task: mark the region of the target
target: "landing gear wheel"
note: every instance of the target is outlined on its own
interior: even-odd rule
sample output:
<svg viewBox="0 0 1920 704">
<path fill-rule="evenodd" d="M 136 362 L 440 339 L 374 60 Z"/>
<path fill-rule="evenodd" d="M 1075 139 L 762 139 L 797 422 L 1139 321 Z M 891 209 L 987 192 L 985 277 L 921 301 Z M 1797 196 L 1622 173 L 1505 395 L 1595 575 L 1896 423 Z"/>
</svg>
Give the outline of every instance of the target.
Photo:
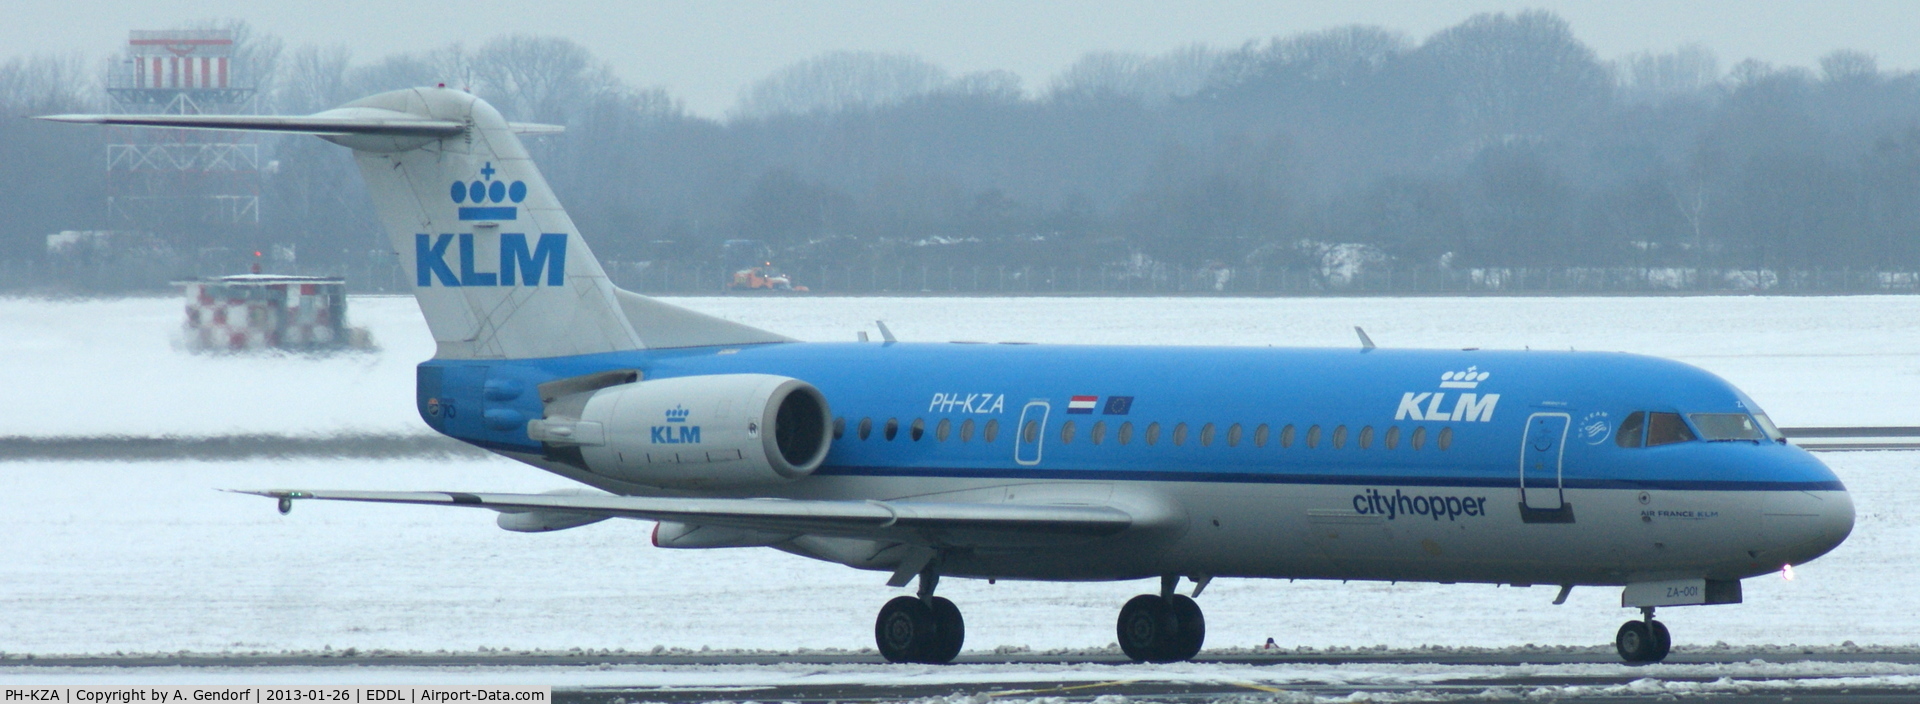
<svg viewBox="0 0 1920 704">
<path fill-rule="evenodd" d="M 1135 662 L 1161 660 L 1160 646 L 1167 638 L 1163 634 L 1172 627 L 1170 610 L 1165 601 L 1156 595 L 1139 595 L 1128 601 L 1121 610 L 1117 625 L 1117 640 L 1124 653 Z"/>
<path fill-rule="evenodd" d="M 924 652 L 922 662 L 930 664 L 943 664 L 951 662 L 961 651 L 965 636 L 964 620 L 960 611 L 949 599 L 935 596 L 932 600 L 931 613 L 934 624 L 933 637 Z"/>
<path fill-rule="evenodd" d="M 931 607 L 919 597 L 903 596 L 889 601 L 881 610 L 875 625 L 876 645 L 888 662 L 939 664 L 951 662 L 961 650 L 964 642 L 964 622 L 960 611 L 950 600 L 939 597 L 931 598 Z"/>
<path fill-rule="evenodd" d="M 1133 660 L 1162 663 L 1183 661 L 1192 658 L 1200 650 L 1205 634 L 1204 618 L 1200 609 L 1190 598 L 1180 595 L 1164 598 L 1157 595 L 1141 595 L 1133 598 L 1122 608 L 1117 625 L 1117 639 L 1123 651 Z"/>
<path fill-rule="evenodd" d="M 1670 652 L 1672 644 L 1670 633 L 1664 623 L 1654 619 L 1651 624 L 1657 650 L 1651 662 L 1663 662 Z"/>
<path fill-rule="evenodd" d="M 1660 662 L 1668 655 L 1671 647 L 1671 637 L 1665 626 L 1658 621 L 1630 621 L 1623 624 L 1616 635 L 1616 648 L 1621 657 L 1629 664 L 1648 664 Z"/>
<path fill-rule="evenodd" d="M 1191 598 L 1177 594 L 1167 600 L 1168 610 L 1172 612 L 1174 626 L 1171 640 L 1167 645 L 1166 659 L 1171 662 L 1185 662 L 1200 654 L 1200 646 L 1207 642 L 1207 618 L 1205 614 L 1200 613 L 1200 605 L 1193 602 Z"/>
<path fill-rule="evenodd" d="M 907 596 L 902 596 L 889 601 L 881 610 L 875 624 L 875 636 L 877 647 L 885 659 L 890 662 L 919 662 L 932 639 L 935 626 L 933 613 L 919 598 Z"/>
</svg>

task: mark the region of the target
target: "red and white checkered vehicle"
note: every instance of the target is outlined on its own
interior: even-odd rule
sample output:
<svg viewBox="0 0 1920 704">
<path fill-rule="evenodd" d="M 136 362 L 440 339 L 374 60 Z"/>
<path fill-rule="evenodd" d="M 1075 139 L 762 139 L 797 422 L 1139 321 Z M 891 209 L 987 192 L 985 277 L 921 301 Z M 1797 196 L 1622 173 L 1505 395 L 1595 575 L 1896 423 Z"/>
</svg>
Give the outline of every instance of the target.
<svg viewBox="0 0 1920 704">
<path fill-rule="evenodd" d="M 367 330 L 346 325 L 347 300 L 342 278 L 245 274 L 178 283 L 186 289 L 185 347 L 196 352 L 235 352 L 260 350 L 327 351 L 373 348 Z"/>
</svg>

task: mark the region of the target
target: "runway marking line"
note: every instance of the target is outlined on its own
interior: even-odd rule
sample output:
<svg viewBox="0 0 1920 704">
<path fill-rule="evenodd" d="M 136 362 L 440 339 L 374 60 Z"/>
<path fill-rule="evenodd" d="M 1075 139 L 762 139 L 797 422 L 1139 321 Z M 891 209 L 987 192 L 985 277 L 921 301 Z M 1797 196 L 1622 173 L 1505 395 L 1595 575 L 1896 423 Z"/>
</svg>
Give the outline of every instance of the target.
<svg viewBox="0 0 1920 704">
<path fill-rule="evenodd" d="M 1062 692 L 1130 684 L 1137 682 L 1139 680 L 1117 680 L 1103 682 L 1066 686 L 1059 686 L 1043 689 L 1011 690 L 984 693 L 988 698 L 1007 696 L 1040 694 Z"/>
<path fill-rule="evenodd" d="M 1269 693 L 1284 693 L 1286 690 L 1281 689 L 1249 682 L 1232 682 L 1233 685 L 1244 688 Z"/>
</svg>

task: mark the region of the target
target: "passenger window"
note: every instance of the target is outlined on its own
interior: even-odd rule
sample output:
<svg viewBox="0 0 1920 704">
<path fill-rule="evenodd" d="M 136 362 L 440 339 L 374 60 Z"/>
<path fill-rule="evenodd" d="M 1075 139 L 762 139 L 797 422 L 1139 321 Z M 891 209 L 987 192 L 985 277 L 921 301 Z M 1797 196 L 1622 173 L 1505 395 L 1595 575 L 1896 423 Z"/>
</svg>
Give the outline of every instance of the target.
<svg viewBox="0 0 1920 704">
<path fill-rule="evenodd" d="M 1145 428 L 1144 439 L 1149 446 L 1157 444 L 1160 433 L 1160 424 L 1157 422 L 1152 422 Z"/>
<path fill-rule="evenodd" d="M 942 418 L 936 427 L 936 438 L 943 443 L 949 439 L 951 432 L 951 420 Z"/>
<path fill-rule="evenodd" d="M 858 437 L 862 440 L 866 440 L 870 437 L 872 429 L 872 423 L 871 418 L 862 418 L 858 427 Z"/>
<path fill-rule="evenodd" d="M 1215 427 L 1213 423 L 1207 423 L 1202 427 L 1200 435 L 1201 444 L 1204 446 L 1211 446 L 1215 435 Z"/>
<path fill-rule="evenodd" d="M 992 443 L 997 439 L 998 427 L 998 423 L 997 419 L 991 419 L 984 425 L 982 437 L 983 442 Z"/>
<path fill-rule="evenodd" d="M 1104 421 L 1098 421 L 1090 428 L 1089 439 L 1093 444 L 1098 445 L 1102 443 L 1104 439 L 1106 427 Z"/>
<path fill-rule="evenodd" d="M 1694 440 L 1695 436 L 1682 420 L 1678 413 L 1651 412 L 1649 416 L 1646 445 L 1650 447 Z"/>
<path fill-rule="evenodd" d="M 884 438 L 889 441 L 894 440 L 898 434 L 899 426 L 897 419 L 889 418 L 884 427 Z"/>
<path fill-rule="evenodd" d="M 834 421 L 833 430 L 833 438 L 837 440 L 844 436 L 846 422 L 844 417 L 836 417 Z"/>
<path fill-rule="evenodd" d="M 1316 425 L 1311 425 L 1306 434 L 1305 442 L 1306 448 L 1317 448 L 1321 433 L 1320 426 Z"/>
<path fill-rule="evenodd" d="M 1284 448 L 1291 448 L 1294 443 L 1295 435 L 1295 425 L 1289 424 L 1283 427 L 1281 434 L 1281 446 Z"/>
<path fill-rule="evenodd" d="M 1452 442 L 1452 433 L 1450 427 L 1445 427 L 1439 432 L 1436 442 L 1436 447 L 1442 451 L 1450 449 Z"/>
<path fill-rule="evenodd" d="M 1269 426 L 1263 423 L 1256 427 L 1254 440 L 1256 447 L 1264 447 L 1268 443 L 1270 431 Z"/>
<path fill-rule="evenodd" d="M 1397 426 L 1390 426 L 1384 436 L 1384 444 L 1386 449 L 1390 450 L 1397 449 L 1399 442 L 1399 438 L 1400 432 Z"/>
<path fill-rule="evenodd" d="M 1126 445 L 1130 443 L 1133 433 L 1133 427 L 1130 421 L 1122 423 L 1117 432 L 1117 440 L 1120 445 Z"/>
<path fill-rule="evenodd" d="M 1187 424 L 1183 422 L 1177 424 L 1174 428 L 1172 436 L 1173 444 L 1177 446 L 1183 445 L 1187 437 Z"/>
<path fill-rule="evenodd" d="M 1624 448 L 1638 448 L 1643 446 L 1645 423 L 1645 413 L 1641 411 L 1635 411 L 1628 415 L 1621 423 L 1616 436 L 1615 441 L 1618 446 Z"/>
<path fill-rule="evenodd" d="M 925 427 L 923 419 L 916 418 L 910 425 L 910 439 L 916 442 L 921 440 L 924 435 Z"/>
<path fill-rule="evenodd" d="M 1242 429 L 1240 424 L 1236 423 L 1229 427 L 1227 434 L 1227 442 L 1230 447 L 1237 447 L 1241 440 L 1242 436 Z"/>
<path fill-rule="evenodd" d="M 1029 420 L 1024 425 L 1022 431 L 1022 441 L 1029 444 L 1038 442 L 1040 431 L 1040 426 L 1038 420 Z"/>
<path fill-rule="evenodd" d="M 962 443 L 971 442 L 974 430 L 974 421 L 968 418 L 961 423 L 959 436 Z"/>
<path fill-rule="evenodd" d="M 1412 432 L 1410 439 L 1410 447 L 1414 450 L 1419 450 L 1423 448 L 1425 440 L 1426 432 L 1424 427 L 1416 427 Z"/>
<path fill-rule="evenodd" d="M 1343 448 L 1347 435 L 1347 428 L 1343 425 L 1338 425 L 1334 431 L 1332 437 L 1332 441 L 1331 445 L 1335 449 Z"/>
<path fill-rule="evenodd" d="M 1068 420 L 1061 427 L 1061 440 L 1062 444 L 1070 444 L 1074 438 L 1076 430 L 1076 425 L 1074 421 Z"/>
<path fill-rule="evenodd" d="M 1358 447 L 1361 449 L 1368 449 L 1371 447 L 1374 432 L 1372 426 L 1365 426 L 1360 432 L 1358 438 Z"/>
</svg>

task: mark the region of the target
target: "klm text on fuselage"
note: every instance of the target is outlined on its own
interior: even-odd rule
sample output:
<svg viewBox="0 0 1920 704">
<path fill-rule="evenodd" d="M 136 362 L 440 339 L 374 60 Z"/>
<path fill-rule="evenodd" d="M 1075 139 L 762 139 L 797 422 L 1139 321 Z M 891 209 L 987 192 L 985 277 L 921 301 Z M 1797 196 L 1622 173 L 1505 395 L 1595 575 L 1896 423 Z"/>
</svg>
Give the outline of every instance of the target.
<svg viewBox="0 0 1920 704">
<path fill-rule="evenodd" d="M 498 267 L 491 271 L 482 270 L 486 263 L 476 261 L 475 234 L 439 234 L 438 237 L 416 233 L 416 286 L 423 287 L 438 286 L 449 287 L 536 286 L 560 286 L 565 282 L 566 234 L 541 233 L 531 249 L 524 233 L 503 233 L 498 236 Z M 449 247 L 456 250 L 458 271 L 448 262 Z M 544 269 L 544 285 L 540 274 Z"/>
</svg>

